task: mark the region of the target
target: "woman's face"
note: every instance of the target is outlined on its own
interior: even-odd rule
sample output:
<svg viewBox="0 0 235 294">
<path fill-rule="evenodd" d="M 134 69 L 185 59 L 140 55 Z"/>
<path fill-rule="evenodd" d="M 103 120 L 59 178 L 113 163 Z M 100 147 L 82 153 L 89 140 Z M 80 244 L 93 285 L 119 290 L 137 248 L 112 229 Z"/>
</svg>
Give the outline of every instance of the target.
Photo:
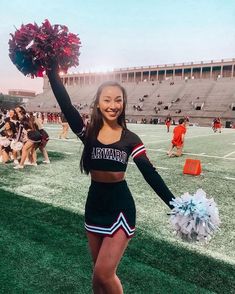
<svg viewBox="0 0 235 294">
<path fill-rule="evenodd" d="M 5 124 L 5 130 L 10 130 L 11 128 L 10 124 L 11 123 L 7 122 Z"/>
<path fill-rule="evenodd" d="M 21 109 L 18 107 L 16 107 L 15 110 L 17 114 L 19 113 Z"/>
<path fill-rule="evenodd" d="M 15 110 L 17 114 L 19 119 L 21 120 L 24 116 L 22 113 L 20 108 L 18 107 L 16 107 Z"/>
<path fill-rule="evenodd" d="M 9 112 L 9 117 L 12 118 L 14 117 L 15 113 L 13 109 L 10 109 Z"/>
<path fill-rule="evenodd" d="M 111 122 L 116 121 L 121 114 L 123 110 L 124 105 L 123 95 L 122 91 L 119 87 L 115 86 L 106 86 L 102 91 L 100 95 L 99 100 L 97 107 L 98 107 L 104 119 Z"/>
</svg>

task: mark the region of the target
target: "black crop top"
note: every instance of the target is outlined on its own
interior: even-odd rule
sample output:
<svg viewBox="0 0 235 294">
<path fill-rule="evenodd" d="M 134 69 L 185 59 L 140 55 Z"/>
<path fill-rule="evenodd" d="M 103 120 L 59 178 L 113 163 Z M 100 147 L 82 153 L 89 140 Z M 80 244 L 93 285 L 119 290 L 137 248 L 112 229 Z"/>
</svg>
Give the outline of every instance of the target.
<svg viewBox="0 0 235 294">
<path fill-rule="evenodd" d="M 147 182 L 166 204 L 171 208 L 174 208 L 169 202 L 175 198 L 149 160 L 146 154 L 146 149 L 140 138 L 134 133 L 127 129 L 123 129 L 120 140 L 111 144 L 103 144 L 96 138 L 91 142 L 89 142 L 91 147 L 91 152 L 89 156 L 91 160 L 91 170 L 114 171 L 126 171 L 128 160 L 131 155 L 135 163 Z M 69 96 L 59 77 L 58 73 L 54 70 L 48 72 L 48 77 L 53 91 L 58 103 L 68 122 L 73 132 L 80 138 L 83 143 L 85 143 L 85 135 L 86 129 L 82 118 L 79 113 L 72 104 Z"/>
<path fill-rule="evenodd" d="M 121 131 L 122 132 L 120 140 L 111 144 L 104 144 L 96 139 L 92 142 L 91 147 L 91 153 L 90 157 L 91 161 L 91 169 L 94 170 L 113 171 L 117 171 L 117 172 L 121 171 L 125 172 L 127 167 L 129 156 L 132 156 L 133 159 L 142 154 L 147 152 L 144 145 L 141 141 L 137 135 L 127 129 Z"/>
</svg>

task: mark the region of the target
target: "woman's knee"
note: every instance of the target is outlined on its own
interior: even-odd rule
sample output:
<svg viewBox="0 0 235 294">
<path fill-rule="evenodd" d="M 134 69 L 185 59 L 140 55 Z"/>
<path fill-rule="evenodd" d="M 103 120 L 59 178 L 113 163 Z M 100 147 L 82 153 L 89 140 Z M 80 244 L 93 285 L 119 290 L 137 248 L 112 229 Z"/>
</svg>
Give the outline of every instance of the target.
<svg viewBox="0 0 235 294">
<path fill-rule="evenodd" d="M 115 276 L 115 271 L 114 271 L 108 267 L 104 266 L 106 265 L 102 265 L 100 266 L 95 266 L 93 272 L 93 281 L 100 284 L 105 284 L 111 279 Z"/>
</svg>

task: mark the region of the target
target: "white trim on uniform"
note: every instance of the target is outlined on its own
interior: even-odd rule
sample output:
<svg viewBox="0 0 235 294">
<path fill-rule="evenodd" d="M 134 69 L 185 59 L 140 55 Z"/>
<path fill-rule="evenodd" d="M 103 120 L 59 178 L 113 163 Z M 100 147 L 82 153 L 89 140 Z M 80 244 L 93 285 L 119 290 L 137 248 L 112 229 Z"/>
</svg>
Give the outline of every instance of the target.
<svg viewBox="0 0 235 294">
<path fill-rule="evenodd" d="M 146 148 L 145 148 L 144 144 L 143 144 L 136 146 L 132 152 L 131 154 L 132 158 L 134 158 L 140 154 L 141 153 L 146 152 Z"/>
<path fill-rule="evenodd" d="M 125 217 L 122 212 L 121 212 L 118 217 L 116 222 L 111 225 L 111 227 L 102 227 L 89 225 L 85 223 L 85 226 L 86 230 L 91 232 L 98 233 L 102 234 L 111 235 L 121 227 L 124 229 L 128 236 L 132 236 L 134 234 L 135 228 L 131 228 L 128 224 Z"/>
</svg>

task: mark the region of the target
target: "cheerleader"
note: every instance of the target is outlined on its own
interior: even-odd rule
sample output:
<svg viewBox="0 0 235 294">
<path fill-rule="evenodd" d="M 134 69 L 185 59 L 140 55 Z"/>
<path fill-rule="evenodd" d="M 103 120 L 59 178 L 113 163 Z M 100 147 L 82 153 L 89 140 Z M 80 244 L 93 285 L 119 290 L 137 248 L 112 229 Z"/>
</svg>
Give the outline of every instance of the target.
<svg viewBox="0 0 235 294">
<path fill-rule="evenodd" d="M 14 123 L 10 121 L 10 119 L 6 120 L 5 125 L 5 129 L 0 133 L 1 137 L 0 138 L 0 144 L 1 150 L 2 162 L 5 163 L 9 162 L 13 156 L 14 162 L 16 164 L 18 164 L 17 157 L 17 152 L 11 148 L 11 144 L 14 139 L 15 139 L 16 133 L 16 128 Z"/>
<path fill-rule="evenodd" d="M 61 124 L 62 128 L 62 129 L 59 134 L 59 139 L 68 139 L 69 124 L 68 123 L 66 119 L 66 118 L 62 112 L 58 117 L 59 123 Z"/>
<path fill-rule="evenodd" d="M 170 201 L 175 198 L 149 160 L 146 154 L 146 149 L 140 138 L 134 133 L 126 128 L 125 111 L 127 100 L 126 91 L 121 85 L 115 82 L 108 82 L 104 83 L 99 87 L 95 97 L 90 123 L 86 127 L 81 116 L 72 104 L 70 98 L 59 77 L 57 66 L 55 67 L 47 71 L 48 77 L 55 96 L 72 130 L 80 139 L 84 145 L 80 166 L 82 171 L 91 176 L 91 182 L 85 207 L 85 225 L 90 249 L 94 265 L 93 274 L 93 287 L 94 293 L 123 293 L 122 285 L 116 274 L 117 267 L 124 253 L 130 239 L 134 234 L 135 230 L 136 214 L 135 204 L 133 198 L 125 180 L 125 172 L 127 167 L 128 159 L 131 156 L 147 182 L 167 205 L 172 208 Z"/>
<path fill-rule="evenodd" d="M 34 122 L 32 118 L 28 117 L 26 117 L 26 111 L 21 109 L 19 113 L 18 114 L 20 121 L 19 131 L 17 137 L 17 141 L 23 141 L 24 143 L 22 150 L 22 155 L 20 161 L 20 163 L 13 168 L 16 169 L 23 169 L 24 167 L 25 162 L 31 152 L 31 160 L 30 165 L 37 166 L 36 158 L 35 145 L 35 144 L 39 144 L 41 141 L 41 135 L 36 124 Z"/>
<path fill-rule="evenodd" d="M 35 123 L 39 132 L 41 136 L 41 141 L 35 145 L 35 149 L 36 151 L 38 147 L 39 149 L 43 155 L 44 158 L 43 163 L 48 164 L 50 164 L 50 161 L 46 147 L 47 144 L 49 140 L 49 136 L 47 132 L 45 130 L 43 126 L 42 120 L 36 116 L 32 119 L 34 119 L 34 123 Z M 36 154 L 35 155 L 36 157 Z"/>
</svg>

